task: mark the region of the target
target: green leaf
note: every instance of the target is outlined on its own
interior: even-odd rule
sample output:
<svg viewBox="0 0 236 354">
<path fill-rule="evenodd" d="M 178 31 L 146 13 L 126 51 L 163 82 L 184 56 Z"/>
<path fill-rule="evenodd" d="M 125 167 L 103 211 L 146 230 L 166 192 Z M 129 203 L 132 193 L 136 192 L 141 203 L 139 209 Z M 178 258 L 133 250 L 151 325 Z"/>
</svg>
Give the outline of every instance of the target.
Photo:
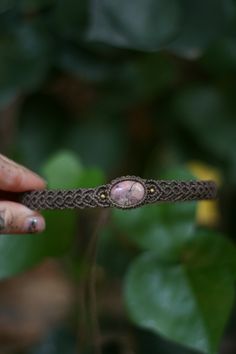
<svg viewBox="0 0 236 354">
<path fill-rule="evenodd" d="M 222 238 L 215 235 L 216 243 L 213 237 L 205 232 L 196 236 L 196 244 L 199 236 L 202 243 L 201 252 L 194 253 L 195 246 L 194 242 L 189 249 L 188 257 L 181 263 L 161 263 L 156 255 L 150 252 L 139 257 L 130 267 L 125 283 L 125 302 L 130 317 L 135 324 L 160 334 L 183 345 L 211 354 L 215 354 L 232 306 L 234 298 L 234 279 L 236 275 L 235 268 L 233 273 L 231 267 L 218 265 L 219 255 L 226 261 L 227 256 L 234 254 L 235 259 L 235 248 Z M 211 262 L 207 261 L 209 250 Z M 198 258 L 193 255 L 198 253 Z M 206 260 L 202 263 L 201 258 Z M 225 254 L 226 250 L 230 251 Z"/>
<path fill-rule="evenodd" d="M 1 254 L 0 261 L 0 279 L 9 278 L 30 268 L 44 259 L 46 251 L 43 247 L 42 238 L 42 234 L 40 235 L 0 235 L 0 250 Z"/>
<path fill-rule="evenodd" d="M 15 0 L 2 0 L 0 4 L 0 13 L 5 13 L 3 12 L 7 11 L 13 7 L 15 3 Z"/>
<path fill-rule="evenodd" d="M 48 7 L 48 6 L 52 5 L 55 1 L 56 0 L 19 0 L 21 1 L 15 0 L 1 0 L 0 9 L 1 12 L 9 10 L 19 10 L 24 12 L 25 13 L 36 12 Z"/>
<path fill-rule="evenodd" d="M 188 0 L 183 0 L 182 4 L 183 10 L 183 19 L 181 31 L 177 37 L 167 48 L 179 55 L 192 59 L 200 56 L 205 48 L 222 34 L 226 32 L 226 28 L 228 17 L 226 1 L 216 0 L 192 0 L 191 2 Z"/>
<path fill-rule="evenodd" d="M 75 0 L 68 0 L 66 3 L 62 0 L 58 0 L 60 1 L 55 1 L 55 6 L 54 4 L 53 12 L 51 16 L 50 21 L 54 31 L 58 32 L 62 38 L 79 41 L 80 43 L 83 32 L 83 30 L 87 21 L 87 10 L 88 4 L 86 0 L 79 1 Z"/>
<path fill-rule="evenodd" d="M 111 171 L 112 169 L 117 167 L 126 153 L 126 146 L 127 142 L 124 123 L 121 119 L 114 117 L 108 119 L 103 112 L 94 112 L 90 117 L 86 117 L 83 122 L 74 126 L 73 127 L 67 137 L 67 146 L 71 149 L 78 152 L 84 162 L 89 165 L 98 167 L 106 171 Z"/>
<path fill-rule="evenodd" d="M 208 48 L 205 52 L 200 62 L 203 67 L 211 74 L 217 77 L 222 76 L 226 74 L 231 75 L 236 72 L 236 44 L 234 38 L 221 38 L 221 39 Z"/>
<path fill-rule="evenodd" d="M 20 24 L 16 27 L 1 33 L 0 42 L 0 95 L 10 96 L 36 89 L 44 80 L 47 74 L 49 66 L 49 50 L 47 42 L 39 33 L 29 26 Z"/>
<path fill-rule="evenodd" d="M 50 211 L 43 212 L 47 224 L 45 232 L 41 235 L 41 245 L 45 250 L 47 256 L 52 256 L 57 257 L 61 256 L 67 252 L 72 243 L 75 234 L 76 228 L 76 224 L 77 216 L 76 211 L 71 210 L 59 211 Z"/>
<path fill-rule="evenodd" d="M 133 60 L 126 63 L 121 63 L 122 69 L 117 72 L 116 83 L 114 83 L 114 78 L 111 84 L 111 93 L 116 89 L 116 85 L 118 86 L 115 94 L 120 96 L 126 101 L 128 105 L 142 101 L 149 99 L 149 100 L 159 95 L 163 94 L 172 87 L 178 79 L 179 75 L 177 67 L 171 59 L 161 53 L 154 54 L 147 53 L 149 54 L 140 55 L 135 61 Z"/>
<path fill-rule="evenodd" d="M 217 232 L 204 229 L 197 229 L 195 234 L 195 238 L 190 241 L 183 249 L 181 259 L 182 261 L 187 263 L 196 267 L 211 267 L 211 266 L 223 269 L 232 273 L 235 278 L 236 274 L 236 250 L 235 246 L 232 241 Z"/>
<path fill-rule="evenodd" d="M 118 2 L 115 0 L 91 0 L 90 11 L 90 22 L 87 36 L 90 41 L 102 42 L 114 46 L 145 50 L 154 50 L 159 49 L 165 44 L 175 37 L 179 30 L 181 19 L 181 9 L 179 1 L 175 0 L 148 0 L 128 1 L 122 0 Z"/>
<path fill-rule="evenodd" d="M 54 5 L 55 1 L 56 0 L 21 0 L 20 3 L 20 8 L 24 11 L 28 12 L 39 11 L 50 6 Z"/>
<path fill-rule="evenodd" d="M 99 239 L 97 259 L 97 264 L 103 268 L 106 276 L 115 277 L 123 277 L 127 269 L 127 268 L 133 257 L 133 250 L 130 250 L 125 239 L 123 239 L 116 234 L 110 224 L 106 226 L 99 235 Z"/>
<path fill-rule="evenodd" d="M 82 165 L 77 156 L 73 153 L 65 151 L 61 151 L 52 157 L 46 164 L 43 169 L 43 174 L 48 182 L 48 186 L 51 188 L 74 188 L 78 187 L 78 181 L 81 176 L 83 169 Z"/>
<path fill-rule="evenodd" d="M 62 256 L 69 249 L 75 233 L 76 219 L 76 211 L 49 211 L 44 213 L 46 220 L 47 227 L 45 232 L 39 235 L 13 235 L 9 236 L 3 235 L 0 236 L 0 248 L 2 255 L 0 262 L 0 278 L 4 278 L 12 276 L 29 268 L 42 261 L 45 257 L 52 256 Z M 61 152 L 51 159 L 45 166 L 43 170 L 45 175 L 48 180 L 50 188 L 73 188 L 78 187 L 78 183 L 82 169 L 81 164 L 76 156 L 68 152 Z"/>
<path fill-rule="evenodd" d="M 157 205 L 147 206 L 128 211 L 118 210 L 112 211 L 113 219 L 118 231 L 122 233 L 131 241 L 142 249 L 151 250 L 155 250 L 156 254 L 162 259 L 175 259 L 178 257 L 183 245 L 194 237 L 196 203 L 190 203 Z"/>
<path fill-rule="evenodd" d="M 129 65 L 130 70 L 130 74 L 132 81 L 132 87 L 127 87 L 127 95 L 129 91 L 133 91 L 138 101 L 143 100 L 147 97 L 148 98 L 156 97 L 157 94 L 162 94 L 172 87 L 178 79 L 178 70 L 176 66 L 172 60 L 168 57 L 160 53 L 155 54 L 151 53 L 153 54 L 148 54 L 142 57 L 138 60 Z M 125 83 L 129 85 L 129 82 Z"/>
<path fill-rule="evenodd" d="M 234 107 L 220 90 L 211 86 L 194 85 L 186 88 L 176 95 L 173 104 L 174 114 L 177 118 L 193 136 L 197 140 L 199 145 L 206 149 L 218 158 L 224 161 L 235 164 L 235 150 L 234 148 L 236 136 L 236 126 L 234 118 L 235 114 Z"/>
<path fill-rule="evenodd" d="M 19 118 L 20 126 L 17 143 L 18 153 L 22 160 L 22 163 L 26 165 L 31 169 L 39 171 L 39 169 L 49 156 L 54 155 L 59 146 L 63 146 L 63 140 L 69 126 L 68 121 L 69 117 L 62 104 L 52 97 L 48 95 L 36 94 L 27 98 L 22 106 Z"/>
<path fill-rule="evenodd" d="M 104 81 L 111 77 L 114 72 L 116 72 L 119 67 L 118 64 L 112 63 L 109 59 L 101 58 L 97 54 L 95 57 L 94 53 L 89 53 L 89 52 L 67 42 L 60 45 L 60 48 L 58 48 L 58 54 L 56 58 L 56 62 L 58 67 L 66 71 L 83 79 L 97 82 Z"/>
<path fill-rule="evenodd" d="M 85 170 L 80 174 L 79 181 L 79 186 L 82 188 L 91 188 L 96 187 L 105 183 L 105 176 L 103 172 L 100 169 L 96 168 L 90 168 Z"/>
<path fill-rule="evenodd" d="M 72 241 L 75 232 L 76 218 L 76 211 L 68 210 L 62 211 L 51 211 L 43 212 L 47 221 L 47 228 L 44 234 L 45 246 L 50 255 L 58 256 L 63 254 L 69 247 Z M 61 151 L 51 158 L 43 168 L 43 174 L 48 182 L 49 188 L 75 188 L 79 187 L 79 181 L 83 173 L 83 168 L 77 156 L 71 152 Z"/>
</svg>

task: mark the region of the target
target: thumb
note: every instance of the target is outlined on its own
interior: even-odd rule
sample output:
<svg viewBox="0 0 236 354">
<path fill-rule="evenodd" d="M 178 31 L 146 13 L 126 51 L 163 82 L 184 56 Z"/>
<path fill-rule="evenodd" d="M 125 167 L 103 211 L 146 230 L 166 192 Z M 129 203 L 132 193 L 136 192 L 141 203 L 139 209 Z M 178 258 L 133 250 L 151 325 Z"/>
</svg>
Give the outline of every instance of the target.
<svg viewBox="0 0 236 354">
<path fill-rule="evenodd" d="M 0 234 L 16 234 L 35 233 L 42 232 L 45 228 L 45 223 L 44 219 L 41 215 L 34 211 L 33 211 L 22 205 L 14 202 L 6 201 L 0 201 Z"/>
</svg>

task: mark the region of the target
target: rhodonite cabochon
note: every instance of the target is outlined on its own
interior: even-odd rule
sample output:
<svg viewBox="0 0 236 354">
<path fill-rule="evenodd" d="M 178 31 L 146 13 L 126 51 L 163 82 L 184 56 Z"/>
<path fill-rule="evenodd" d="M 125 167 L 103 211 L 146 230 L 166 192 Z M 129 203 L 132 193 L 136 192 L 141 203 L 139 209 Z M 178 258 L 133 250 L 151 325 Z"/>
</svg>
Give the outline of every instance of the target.
<svg viewBox="0 0 236 354">
<path fill-rule="evenodd" d="M 123 180 L 114 182 L 111 187 L 110 192 L 110 198 L 113 203 L 118 206 L 122 208 L 134 207 L 140 204 L 143 200 L 145 196 L 145 186 L 140 181 L 131 179 L 126 179 L 128 180 Z"/>
</svg>

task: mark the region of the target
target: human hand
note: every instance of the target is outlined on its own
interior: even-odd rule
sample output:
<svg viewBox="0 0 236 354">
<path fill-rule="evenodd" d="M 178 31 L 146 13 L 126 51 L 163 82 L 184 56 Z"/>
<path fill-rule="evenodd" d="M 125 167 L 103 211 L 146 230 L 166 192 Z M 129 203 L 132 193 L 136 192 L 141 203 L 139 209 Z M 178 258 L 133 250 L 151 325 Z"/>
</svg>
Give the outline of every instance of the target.
<svg viewBox="0 0 236 354">
<path fill-rule="evenodd" d="M 10 234 L 35 233 L 43 231 L 45 227 L 45 222 L 43 217 L 39 213 L 35 212 L 20 204 L 15 202 L 4 200 L 0 198 L 0 234 Z M 23 192 L 31 190 L 44 189 L 46 184 L 43 179 L 23 166 L 19 165 L 0 154 L 0 191 L 9 192 Z"/>
</svg>

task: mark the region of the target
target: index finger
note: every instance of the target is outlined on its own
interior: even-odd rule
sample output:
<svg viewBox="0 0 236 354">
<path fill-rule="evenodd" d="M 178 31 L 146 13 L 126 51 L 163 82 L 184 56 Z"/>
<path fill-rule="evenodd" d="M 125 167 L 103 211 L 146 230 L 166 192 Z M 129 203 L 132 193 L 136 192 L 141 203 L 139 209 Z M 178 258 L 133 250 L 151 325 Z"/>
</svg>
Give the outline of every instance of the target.
<svg viewBox="0 0 236 354">
<path fill-rule="evenodd" d="M 45 181 L 39 176 L 33 172 L 0 154 L 0 190 L 6 191 L 17 192 L 22 192 L 30 190 L 39 189 L 44 189 L 46 185 Z"/>
</svg>

